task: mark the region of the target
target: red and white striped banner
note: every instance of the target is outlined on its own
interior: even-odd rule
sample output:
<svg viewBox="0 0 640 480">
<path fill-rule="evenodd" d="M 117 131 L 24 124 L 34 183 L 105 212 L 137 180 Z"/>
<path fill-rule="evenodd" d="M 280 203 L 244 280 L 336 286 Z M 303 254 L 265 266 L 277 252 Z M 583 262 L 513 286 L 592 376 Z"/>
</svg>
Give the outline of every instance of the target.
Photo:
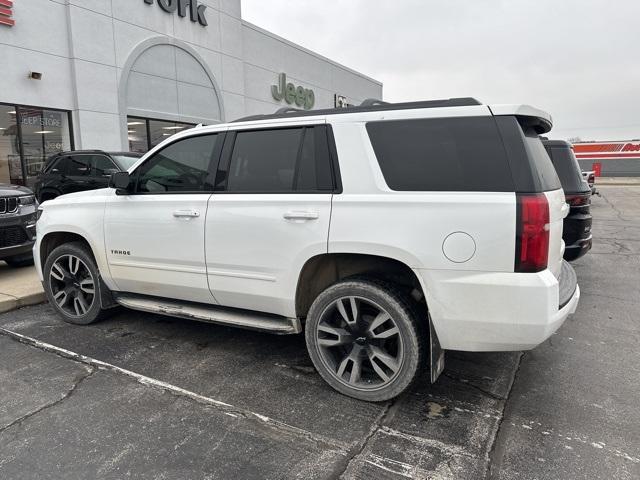
<svg viewBox="0 0 640 480">
<path fill-rule="evenodd" d="M 13 5 L 13 0 L 0 0 L 0 25 L 4 25 L 11 26 L 15 25 L 15 21 L 11 18 L 13 13 L 12 9 Z"/>
<path fill-rule="evenodd" d="M 627 142 L 605 142 L 579 143 L 573 144 L 573 148 L 576 158 L 584 160 L 611 159 L 636 159 L 640 160 L 640 141 L 629 141 Z"/>
</svg>

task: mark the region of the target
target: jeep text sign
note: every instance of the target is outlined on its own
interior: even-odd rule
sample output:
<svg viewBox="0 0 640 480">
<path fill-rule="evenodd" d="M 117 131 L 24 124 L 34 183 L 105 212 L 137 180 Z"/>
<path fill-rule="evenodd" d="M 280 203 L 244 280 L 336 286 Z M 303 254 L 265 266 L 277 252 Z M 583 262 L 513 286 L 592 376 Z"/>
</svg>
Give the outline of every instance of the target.
<svg viewBox="0 0 640 480">
<path fill-rule="evenodd" d="M 173 13 L 177 11 L 178 15 L 182 17 L 186 17 L 188 8 L 191 21 L 200 23 L 203 27 L 208 25 L 205 15 L 206 5 L 199 5 L 197 0 L 157 0 L 158 6 L 167 13 Z M 156 0 L 143 0 L 147 4 L 152 5 Z"/>
<path fill-rule="evenodd" d="M 279 85 L 272 85 L 271 90 L 272 95 L 275 100 L 280 101 L 284 100 L 289 104 L 295 103 L 297 106 L 306 110 L 313 108 L 315 101 L 315 95 L 313 90 L 307 89 L 300 86 L 296 87 L 293 83 L 287 83 L 286 73 L 281 73 L 279 76 Z"/>
</svg>

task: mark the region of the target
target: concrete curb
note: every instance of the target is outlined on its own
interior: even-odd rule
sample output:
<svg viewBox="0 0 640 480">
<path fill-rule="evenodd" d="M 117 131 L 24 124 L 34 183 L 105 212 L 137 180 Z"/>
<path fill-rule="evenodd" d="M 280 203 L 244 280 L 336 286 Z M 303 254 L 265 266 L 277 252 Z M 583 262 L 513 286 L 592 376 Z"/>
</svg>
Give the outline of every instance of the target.
<svg viewBox="0 0 640 480">
<path fill-rule="evenodd" d="M 5 313 L 22 307 L 40 304 L 46 302 L 46 296 L 44 292 L 38 292 L 19 297 L 13 297 L 13 296 L 0 293 L 0 313 Z"/>
<path fill-rule="evenodd" d="M 597 177 L 595 183 L 596 188 L 599 186 L 640 186 L 640 177 Z"/>
</svg>

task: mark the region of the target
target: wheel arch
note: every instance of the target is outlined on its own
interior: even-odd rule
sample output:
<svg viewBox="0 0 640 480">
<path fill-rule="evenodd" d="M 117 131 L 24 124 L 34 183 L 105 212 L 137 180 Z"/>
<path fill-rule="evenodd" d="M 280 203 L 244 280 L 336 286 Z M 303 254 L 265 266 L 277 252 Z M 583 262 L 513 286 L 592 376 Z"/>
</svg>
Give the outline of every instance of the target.
<svg viewBox="0 0 640 480">
<path fill-rule="evenodd" d="M 43 187 L 38 193 L 38 199 L 39 203 L 43 203 L 45 201 L 50 200 L 62 195 L 62 194 L 58 189 L 51 187 Z M 46 198 L 43 201 L 43 197 L 48 197 Z"/>
<path fill-rule="evenodd" d="M 52 232 L 48 232 L 40 241 L 38 256 L 38 260 L 43 268 L 47 258 L 52 251 L 59 246 L 66 243 L 77 242 L 84 244 L 88 249 L 92 256 L 96 259 L 96 256 L 93 248 L 88 240 L 82 235 L 74 232 L 64 231 L 56 231 Z"/>
<path fill-rule="evenodd" d="M 422 283 L 416 274 L 406 263 L 394 258 L 369 254 L 353 253 L 328 253 L 315 256 L 307 260 L 300 272 L 297 283 L 295 301 L 295 310 L 298 318 L 305 318 L 313 302 L 322 291 L 339 281 L 349 277 L 360 276 L 367 276 L 387 281 L 406 287 L 417 302 L 425 302 L 425 293 Z"/>
</svg>

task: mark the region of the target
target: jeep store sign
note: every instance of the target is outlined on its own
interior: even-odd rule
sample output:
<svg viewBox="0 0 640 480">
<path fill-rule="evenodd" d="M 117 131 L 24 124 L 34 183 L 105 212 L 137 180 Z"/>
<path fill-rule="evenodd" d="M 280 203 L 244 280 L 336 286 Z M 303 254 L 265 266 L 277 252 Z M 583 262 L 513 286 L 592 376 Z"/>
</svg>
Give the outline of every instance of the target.
<svg viewBox="0 0 640 480">
<path fill-rule="evenodd" d="M 167 13 L 173 13 L 177 11 L 178 15 L 182 17 L 187 17 L 187 7 L 189 10 L 190 18 L 192 22 L 197 22 L 206 27 L 208 23 L 205 16 L 206 5 L 199 5 L 197 0 L 157 0 L 159 7 Z M 156 0 L 144 0 L 145 4 L 153 5 Z"/>
</svg>

